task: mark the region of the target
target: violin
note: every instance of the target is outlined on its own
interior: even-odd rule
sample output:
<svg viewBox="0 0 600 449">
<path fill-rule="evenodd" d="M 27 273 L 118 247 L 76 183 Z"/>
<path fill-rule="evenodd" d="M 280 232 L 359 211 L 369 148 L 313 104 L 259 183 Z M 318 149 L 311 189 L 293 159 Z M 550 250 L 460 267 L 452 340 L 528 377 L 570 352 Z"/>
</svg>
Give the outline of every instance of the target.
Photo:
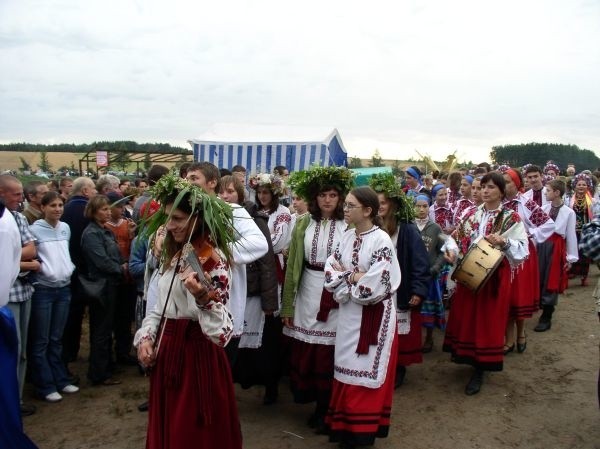
<svg viewBox="0 0 600 449">
<path fill-rule="evenodd" d="M 188 277 L 190 272 L 195 272 L 198 280 L 208 291 L 212 300 L 217 296 L 211 280 L 205 273 L 210 271 L 221 261 L 221 257 L 207 238 L 200 236 L 190 242 L 186 243 L 182 249 L 181 259 L 184 262 L 179 271 L 179 276 L 182 280 Z"/>
</svg>

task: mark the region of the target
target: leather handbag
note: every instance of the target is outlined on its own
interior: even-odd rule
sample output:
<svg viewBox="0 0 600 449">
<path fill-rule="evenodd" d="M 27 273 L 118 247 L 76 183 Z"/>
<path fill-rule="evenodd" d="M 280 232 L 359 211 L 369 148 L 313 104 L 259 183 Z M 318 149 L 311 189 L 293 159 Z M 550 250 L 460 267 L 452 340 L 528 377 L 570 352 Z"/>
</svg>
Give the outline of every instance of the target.
<svg viewBox="0 0 600 449">
<path fill-rule="evenodd" d="M 106 297 L 108 284 L 108 280 L 105 278 L 90 279 L 87 275 L 80 273 L 78 275 L 78 279 L 82 287 L 82 291 L 87 298 L 92 301 L 97 301 L 104 305 Z"/>
</svg>

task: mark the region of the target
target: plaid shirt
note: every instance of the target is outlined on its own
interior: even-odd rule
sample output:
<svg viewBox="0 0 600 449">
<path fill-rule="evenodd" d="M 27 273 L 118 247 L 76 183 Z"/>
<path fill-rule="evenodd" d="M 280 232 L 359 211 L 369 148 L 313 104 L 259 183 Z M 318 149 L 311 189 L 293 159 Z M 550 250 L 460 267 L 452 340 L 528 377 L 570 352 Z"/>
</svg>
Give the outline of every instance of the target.
<svg viewBox="0 0 600 449">
<path fill-rule="evenodd" d="M 27 277 L 20 274 L 13 284 L 10 291 L 9 298 L 9 302 L 18 303 L 31 299 L 34 289 L 34 287 L 28 282 Z M 35 238 L 31 232 L 30 233 L 29 225 L 25 216 L 18 212 L 13 212 L 14 217 L 20 232 L 22 247 L 31 242 L 35 242 Z"/>
</svg>

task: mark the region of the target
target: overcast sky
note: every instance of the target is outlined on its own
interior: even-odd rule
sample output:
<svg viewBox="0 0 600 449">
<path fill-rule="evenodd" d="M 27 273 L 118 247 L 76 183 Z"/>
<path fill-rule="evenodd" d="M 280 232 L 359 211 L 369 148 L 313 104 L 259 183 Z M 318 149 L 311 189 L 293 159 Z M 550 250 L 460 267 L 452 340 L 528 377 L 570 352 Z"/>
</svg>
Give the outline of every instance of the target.
<svg viewBox="0 0 600 449">
<path fill-rule="evenodd" d="M 338 128 L 350 156 L 370 157 L 376 147 L 384 158 L 409 158 L 416 150 L 439 159 L 456 150 L 460 159 L 486 160 L 493 145 L 536 141 L 574 144 L 600 153 L 600 0 L 425 0 L 367 1 L 307 0 L 300 1 L 66 0 L 0 0 L 0 142 L 76 143 L 123 139 L 184 145 L 217 123 Z"/>
</svg>

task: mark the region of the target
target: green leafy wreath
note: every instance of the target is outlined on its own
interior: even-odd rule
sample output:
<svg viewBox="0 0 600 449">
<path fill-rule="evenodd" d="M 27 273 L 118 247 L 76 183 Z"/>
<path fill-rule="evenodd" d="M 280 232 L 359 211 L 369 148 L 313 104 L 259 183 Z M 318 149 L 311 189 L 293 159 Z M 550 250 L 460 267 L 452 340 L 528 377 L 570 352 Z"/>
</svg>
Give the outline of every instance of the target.
<svg viewBox="0 0 600 449">
<path fill-rule="evenodd" d="M 383 193 L 387 198 L 396 203 L 397 209 L 395 213 L 396 218 L 402 222 L 410 222 L 414 221 L 415 215 L 414 204 L 413 200 L 406 195 L 392 173 L 373 174 L 369 180 L 369 186 L 378 193 Z"/>
<path fill-rule="evenodd" d="M 313 166 L 306 170 L 296 171 L 291 174 L 288 182 L 293 192 L 307 201 L 309 201 L 325 188 L 329 187 L 333 187 L 341 193 L 345 195 L 354 187 L 354 175 L 350 170 L 345 167 L 331 166 L 325 167 L 317 166 Z"/>
</svg>

